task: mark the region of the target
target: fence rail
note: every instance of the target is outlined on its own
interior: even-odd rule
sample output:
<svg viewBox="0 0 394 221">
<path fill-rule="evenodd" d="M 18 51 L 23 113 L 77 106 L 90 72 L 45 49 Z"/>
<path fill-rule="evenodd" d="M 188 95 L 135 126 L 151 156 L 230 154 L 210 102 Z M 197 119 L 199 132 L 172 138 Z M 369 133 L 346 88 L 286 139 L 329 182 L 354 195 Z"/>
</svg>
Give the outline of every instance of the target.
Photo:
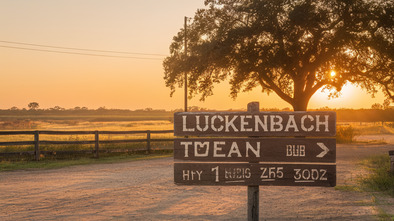
<svg viewBox="0 0 394 221">
<path fill-rule="evenodd" d="M 16 152 L 0 153 L 0 155 L 23 154 L 34 154 L 36 161 L 40 160 L 40 154 L 45 153 L 52 152 L 50 151 L 40 151 L 40 144 L 62 145 L 73 144 L 94 144 L 95 146 L 94 150 L 62 151 L 55 151 L 61 153 L 93 153 L 96 158 L 99 158 L 100 144 L 132 143 L 135 142 L 146 142 L 146 150 L 149 154 L 151 151 L 151 142 L 159 142 L 174 141 L 174 139 L 162 139 L 164 138 L 156 139 L 152 139 L 150 134 L 164 134 L 173 133 L 173 130 L 152 130 L 130 131 L 56 131 L 39 130 L 35 131 L 0 131 L 0 135 L 34 135 L 34 141 L 20 141 L 0 142 L 0 146 L 13 146 L 30 145 L 34 145 L 34 151 Z M 40 135 L 94 135 L 94 140 L 76 141 L 58 141 L 40 140 Z M 133 139 L 111 140 L 99 140 L 100 135 L 129 135 L 131 134 L 146 134 L 146 139 Z M 123 152 L 120 150 L 113 150 L 113 152 Z"/>
</svg>

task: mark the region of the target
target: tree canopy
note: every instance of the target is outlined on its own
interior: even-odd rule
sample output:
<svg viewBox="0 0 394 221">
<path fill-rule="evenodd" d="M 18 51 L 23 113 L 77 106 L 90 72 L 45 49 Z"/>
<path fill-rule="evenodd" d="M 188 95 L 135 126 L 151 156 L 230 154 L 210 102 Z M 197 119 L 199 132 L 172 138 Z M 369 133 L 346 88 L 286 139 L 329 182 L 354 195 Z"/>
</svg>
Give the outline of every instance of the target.
<svg viewBox="0 0 394 221">
<path fill-rule="evenodd" d="M 37 110 L 39 107 L 39 103 L 35 102 L 32 102 L 28 104 L 28 108 L 31 110 Z"/>
<path fill-rule="evenodd" d="M 312 95 L 321 88 L 331 89 L 332 96 L 336 96 L 347 81 L 356 84 L 373 94 L 380 89 L 394 102 L 393 49 L 394 5 L 392 0 L 247 0 L 205 0 L 206 8 L 197 10 L 193 19 L 187 28 L 187 52 L 184 51 L 184 40 L 185 30 L 181 29 L 170 46 L 170 55 L 163 62 L 166 86 L 171 88 L 171 95 L 177 87 L 182 87 L 184 83 L 184 73 L 188 73 L 189 96 L 200 94 L 202 100 L 211 95 L 215 84 L 227 80 L 231 83 L 231 95 L 235 98 L 239 92 L 251 90 L 256 87 L 262 87 L 262 92 L 269 93 L 273 92 L 292 106 L 294 110 L 305 110 Z"/>
</svg>

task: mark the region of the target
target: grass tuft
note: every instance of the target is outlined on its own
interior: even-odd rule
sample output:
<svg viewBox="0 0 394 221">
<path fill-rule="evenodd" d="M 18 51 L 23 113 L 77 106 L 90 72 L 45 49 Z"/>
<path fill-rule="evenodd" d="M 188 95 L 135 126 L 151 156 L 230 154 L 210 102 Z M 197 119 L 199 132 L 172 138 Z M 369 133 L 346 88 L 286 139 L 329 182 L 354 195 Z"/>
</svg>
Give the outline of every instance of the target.
<svg viewBox="0 0 394 221">
<path fill-rule="evenodd" d="M 344 127 L 345 126 L 341 126 L 337 127 L 337 132 L 336 137 L 337 143 L 352 143 L 354 140 L 355 135 L 355 131 L 353 127 L 352 126 L 348 126 Z"/>
<path fill-rule="evenodd" d="M 362 188 L 367 191 L 377 191 L 382 192 L 393 197 L 394 197 L 394 174 L 389 172 L 390 168 L 390 159 L 388 155 L 375 155 L 377 156 L 372 156 L 360 162 L 362 166 L 363 165 L 370 173 L 364 177 L 361 178 L 360 183 Z"/>
</svg>

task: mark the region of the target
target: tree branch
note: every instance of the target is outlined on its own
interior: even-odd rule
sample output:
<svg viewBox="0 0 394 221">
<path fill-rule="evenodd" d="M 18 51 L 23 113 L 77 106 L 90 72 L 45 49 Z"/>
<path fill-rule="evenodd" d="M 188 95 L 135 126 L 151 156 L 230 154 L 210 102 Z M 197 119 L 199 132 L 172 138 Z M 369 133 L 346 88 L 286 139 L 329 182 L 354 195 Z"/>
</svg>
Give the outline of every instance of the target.
<svg viewBox="0 0 394 221">
<path fill-rule="evenodd" d="M 267 75 L 260 73 L 259 72 L 259 77 L 260 77 L 259 81 L 262 86 L 269 86 L 268 88 L 272 90 L 281 98 L 290 104 L 294 103 L 293 102 L 293 98 L 292 98 L 288 95 L 283 92 Z M 268 83 L 266 85 L 261 79 Z"/>
<path fill-rule="evenodd" d="M 322 81 L 318 82 L 315 86 L 312 87 L 305 93 L 313 95 L 315 93 L 322 87 L 326 85 L 329 85 L 336 86 L 330 83 L 330 82 L 326 80 L 327 81 Z"/>
</svg>

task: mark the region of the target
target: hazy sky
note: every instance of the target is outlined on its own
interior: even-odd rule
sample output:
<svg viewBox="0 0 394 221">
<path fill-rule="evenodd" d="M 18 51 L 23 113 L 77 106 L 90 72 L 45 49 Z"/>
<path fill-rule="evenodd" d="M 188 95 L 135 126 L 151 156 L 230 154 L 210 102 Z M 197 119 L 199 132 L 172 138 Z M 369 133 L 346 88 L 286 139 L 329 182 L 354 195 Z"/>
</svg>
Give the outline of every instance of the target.
<svg viewBox="0 0 394 221">
<path fill-rule="evenodd" d="M 173 37 L 183 26 L 184 16 L 192 17 L 197 8 L 205 7 L 202 0 L 45 0 L 0 0 L 0 25 L 2 29 L 0 37 L 0 109 L 6 109 L 15 106 L 21 108 L 34 101 L 39 103 L 42 108 L 58 106 L 69 108 L 78 106 L 83 107 L 96 108 L 104 106 L 108 108 L 137 109 L 149 107 L 156 109 L 171 109 L 183 108 L 183 89 L 178 89 L 174 96 L 170 97 L 170 90 L 164 85 L 162 62 L 164 57 L 169 54 L 169 46 Z M 272 93 L 270 96 L 263 95 L 257 87 L 253 92 L 240 94 L 234 102 L 229 96 L 229 87 L 226 83 L 216 86 L 215 93 L 204 102 L 199 102 L 198 96 L 189 101 L 189 105 L 220 109 L 232 109 L 245 108 L 249 101 L 259 101 L 261 107 L 274 108 L 291 107 Z M 384 99 L 380 93 L 374 98 L 359 89 L 346 87 L 341 98 L 327 100 L 325 93 L 318 93 L 312 97 L 309 108 L 315 108 L 327 106 L 334 108 L 368 108 L 374 103 L 382 103 Z M 82 51 L 26 45 L 22 43 L 72 48 L 140 53 L 150 55 L 105 53 L 94 51 Z M 123 56 L 130 58 L 109 57 L 69 54 L 68 52 L 100 55 Z M 59 51 L 67 53 L 54 53 L 48 51 Z"/>
</svg>

